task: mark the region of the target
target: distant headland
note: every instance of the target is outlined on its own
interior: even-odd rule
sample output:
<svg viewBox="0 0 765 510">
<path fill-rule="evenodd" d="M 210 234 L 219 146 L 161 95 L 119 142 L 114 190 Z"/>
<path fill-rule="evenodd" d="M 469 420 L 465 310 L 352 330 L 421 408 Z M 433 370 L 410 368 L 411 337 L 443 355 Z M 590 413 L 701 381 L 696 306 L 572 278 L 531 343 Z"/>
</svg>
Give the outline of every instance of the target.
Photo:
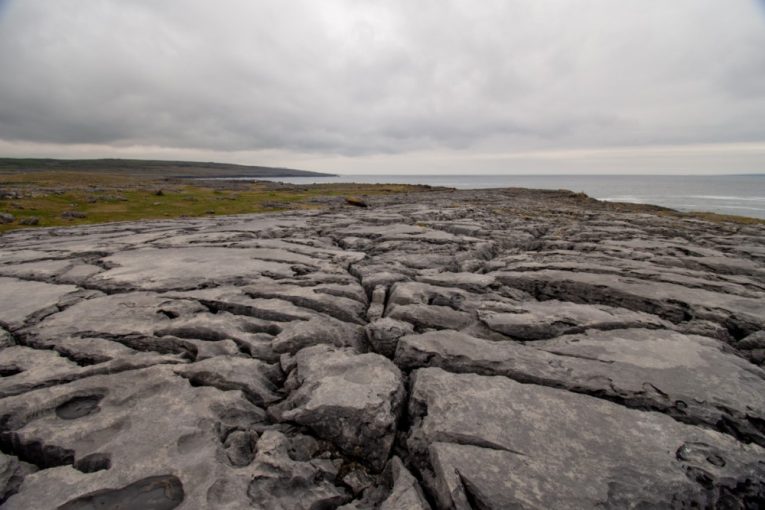
<svg viewBox="0 0 765 510">
<path fill-rule="evenodd" d="M 26 158 L 0 158 L 0 172 L 11 171 L 69 171 L 103 173 L 125 172 L 134 175 L 139 174 L 156 177 L 285 177 L 334 176 L 332 174 L 286 168 L 207 162 L 176 161 L 129 159 L 70 159 Z"/>
</svg>

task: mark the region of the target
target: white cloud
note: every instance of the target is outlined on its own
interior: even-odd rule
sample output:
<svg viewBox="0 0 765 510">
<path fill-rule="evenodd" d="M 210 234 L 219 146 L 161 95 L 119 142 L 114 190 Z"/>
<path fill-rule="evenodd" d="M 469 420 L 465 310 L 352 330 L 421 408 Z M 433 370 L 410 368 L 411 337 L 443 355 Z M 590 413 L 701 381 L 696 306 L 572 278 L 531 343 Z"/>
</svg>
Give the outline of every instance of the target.
<svg viewBox="0 0 765 510">
<path fill-rule="evenodd" d="M 765 13 L 755 1 L 564 0 L 374 2 L 370 0 L 310 2 L 137 0 L 106 2 L 91 0 L 11 0 L 0 13 L 0 148 L 3 154 L 122 155 L 153 154 L 267 164 L 269 158 L 288 165 L 342 166 L 370 172 L 385 160 L 391 171 L 403 171 L 416 160 L 429 170 L 460 171 L 459 161 L 480 161 L 486 171 L 514 171 L 509 161 L 531 161 L 530 171 L 557 170 L 561 155 L 572 154 L 572 166 L 608 160 L 620 168 L 648 171 L 687 171 L 713 161 L 724 171 L 762 171 L 763 153 L 730 149 L 765 140 Z M 702 148 L 722 143 L 712 159 Z M 686 147 L 681 152 L 656 149 L 663 146 Z"/>
</svg>

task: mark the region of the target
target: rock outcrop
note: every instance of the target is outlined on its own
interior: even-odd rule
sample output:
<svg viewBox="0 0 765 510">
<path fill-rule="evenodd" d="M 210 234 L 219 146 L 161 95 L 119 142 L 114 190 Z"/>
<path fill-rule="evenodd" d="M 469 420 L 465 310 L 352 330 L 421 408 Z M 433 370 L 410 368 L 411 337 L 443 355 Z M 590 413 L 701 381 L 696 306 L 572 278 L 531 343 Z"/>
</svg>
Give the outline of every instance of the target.
<svg viewBox="0 0 765 510">
<path fill-rule="evenodd" d="M 330 509 L 360 510 L 558 508 L 763 508 L 765 493 L 765 226 L 701 221 L 589 200 L 572 193 L 510 189 L 474 191 L 434 191 L 417 196 L 365 197 L 366 208 L 345 206 L 301 212 L 14 231 L 0 237 L 0 507 L 11 509 Z"/>
</svg>

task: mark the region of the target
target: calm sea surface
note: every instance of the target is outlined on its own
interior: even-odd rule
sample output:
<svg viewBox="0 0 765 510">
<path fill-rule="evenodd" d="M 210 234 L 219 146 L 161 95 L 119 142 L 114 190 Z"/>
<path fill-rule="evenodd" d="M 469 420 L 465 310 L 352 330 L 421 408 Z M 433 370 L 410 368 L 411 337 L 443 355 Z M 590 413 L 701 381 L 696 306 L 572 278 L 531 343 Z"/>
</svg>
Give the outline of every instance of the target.
<svg viewBox="0 0 765 510">
<path fill-rule="evenodd" d="M 466 189 L 505 187 L 519 187 L 545 189 L 565 189 L 585 193 L 597 199 L 626 202 L 655 204 L 683 211 L 710 211 L 720 213 L 765 218 L 765 174 L 752 175 L 704 176 L 651 176 L 551 175 L 547 176 L 511 175 L 505 176 L 455 175 L 345 175 L 334 177 L 320 177 L 280 178 L 272 180 L 297 184 L 351 182 L 360 183 L 392 183 L 425 184 Z"/>
</svg>

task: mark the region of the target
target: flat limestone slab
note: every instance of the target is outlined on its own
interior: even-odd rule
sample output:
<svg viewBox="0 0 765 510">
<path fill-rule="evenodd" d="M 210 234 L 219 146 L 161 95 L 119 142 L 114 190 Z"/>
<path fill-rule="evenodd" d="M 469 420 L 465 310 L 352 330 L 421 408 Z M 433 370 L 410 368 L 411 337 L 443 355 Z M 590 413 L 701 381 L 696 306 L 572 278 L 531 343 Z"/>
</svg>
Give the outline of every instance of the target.
<svg viewBox="0 0 765 510">
<path fill-rule="evenodd" d="M 217 247 L 197 247 L 189 248 L 142 249 L 119 252 L 104 259 L 104 263 L 113 268 L 92 278 L 91 284 L 106 288 L 125 287 L 146 290 L 177 290 L 198 288 L 203 283 L 215 282 L 220 283 L 231 280 L 244 280 L 266 274 L 275 274 L 282 277 L 288 277 L 294 274 L 290 263 L 277 262 L 258 259 L 259 250 L 237 249 L 229 249 Z"/>
<path fill-rule="evenodd" d="M 586 305 L 554 300 L 546 301 L 529 301 L 520 303 L 512 313 L 502 313 L 488 312 L 479 314 L 483 323 L 492 330 L 522 340 L 537 340 L 559 336 L 566 334 L 577 333 L 590 329 L 610 329 L 640 327 L 653 329 L 670 327 L 668 323 L 651 314 L 600 305 Z"/>
<path fill-rule="evenodd" d="M 104 488 L 112 505 L 186 509 L 215 507 L 222 494 L 210 493 L 209 489 L 218 479 L 228 479 L 231 491 L 239 474 L 227 459 L 225 446 L 219 438 L 220 431 L 246 424 L 252 426 L 264 418 L 264 412 L 241 398 L 239 392 L 206 387 L 192 387 L 185 379 L 174 374 L 170 367 L 159 366 L 140 370 L 89 378 L 65 385 L 33 391 L 17 397 L 0 400 L 0 412 L 7 415 L 13 430 L 0 434 L 3 445 L 13 444 L 16 451 L 48 467 L 26 478 L 20 492 L 6 501 L 3 509 L 55 508 Z M 141 504 L 137 494 L 116 490 L 154 477 L 163 477 L 165 487 L 176 487 L 159 495 L 166 505 L 175 502 L 174 506 L 149 506 L 148 502 Z M 235 496 L 247 502 L 245 484 Z M 35 458 L 35 442 L 44 453 Z"/>
<path fill-rule="evenodd" d="M 628 329 L 609 331 L 591 331 L 586 334 L 565 336 L 551 340 L 533 343 L 533 347 L 513 342 L 488 341 L 457 332 L 443 331 L 403 337 L 399 341 L 394 361 L 403 368 L 436 366 L 455 372 L 506 376 L 520 381 L 547 385 L 607 398 L 635 408 L 646 408 L 666 413 L 682 421 L 722 430 L 765 446 L 765 435 L 759 424 L 765 420 L 765 371 L 724 350 L 721 342 L 710 338 L 662 330 Z"/>
<path fill-rule="evenodd" d="M 539 297 L 553 298 L 581 303 L 597 303 L 653 313 L 678 323 L 692 316 L 727 323 L 730 328 L 749 333 L 765 328 L 765 300 L 716 292 L 669 283 L 647 281 L 613 275 L 550 270 L 541 270 L 530 272 L 498 272 L 493 275 L 502 283 L 525 290 Z"/>
<path fill-rule="evenodd" d="M 0 324 L 10 329 L 15 329 L 21 327 L 25 321 L 37 313 L 56 305 L 66 296 L 79 290 L 75 285 L 56 285 L 33 281 L 28 281 L 12 278 L 0 277 Z"/>
<path fill-rule="evenodd" d="M 719 503 L 719 497 L 708 493 L 704 485 L 706 476 L 734 491 L 738 482 L 765 477 L 764 450 L 756 445 L 744 445 L 723 434 L 679 423 L 663 414 L 634 410 L 603 400 L 543 386 L 521 384 L 503 377 L 489 377 L 471 374 L 452 374 L 437 368 L 426 368 L 415 371 L 409 412 L 414 422 L 408 445 L 420 457 L 422 466 L 433 471 L 432 489 L 441 508 L 581 508 L 639 506 L 653 507 L 670 506 L 676 501 L 695 502 L 702 507 Z"/>
</svg>

